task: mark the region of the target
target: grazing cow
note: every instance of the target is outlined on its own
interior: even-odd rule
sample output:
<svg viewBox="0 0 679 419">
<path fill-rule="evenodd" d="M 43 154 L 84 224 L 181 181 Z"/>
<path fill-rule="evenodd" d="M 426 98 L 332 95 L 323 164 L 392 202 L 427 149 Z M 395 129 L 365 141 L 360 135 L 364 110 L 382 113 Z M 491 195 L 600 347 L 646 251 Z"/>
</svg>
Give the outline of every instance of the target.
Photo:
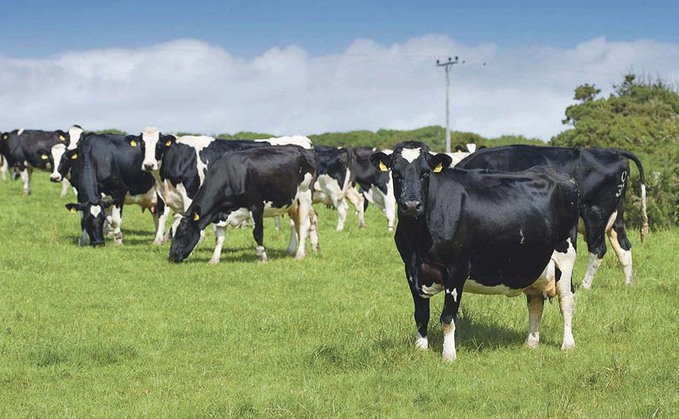
<svg viewBox="0 0 679 419">
<path fill-rule="evenodd" d="M 314 146 L 314 151 L 318 164 L 317 179 L 314 185 L 313 202 L 334 206 L 338 212 L 338 220 L 337 231 L 343 230 L 348 210 L 347 199 L 353 204 L 358 214 L 359 228 L 365 228 L 364 211 L 364 197 L 355 189 L 356 177 L 353 156 L 349 149 L 325 146 Z"/>
<path fill-rule="evenodd" d="M 393 231 L 394 225 L 396 208 L 393 187 L 393 183 L 390 172 L 383 172 L 374 167 L 370 161 L 370 156 L 378 149 L 371 147 L 354 147 L 350 149 L 355 163 L 355 170 L 356 182 L 361 188 L 360 192 L 365 199 L 364 211 L 367 209 L 369 201 L 378 207 L 387 218 L 387 223 L 388 231 Z"/>
<path fill-rule="evenodd" d="M 564 322 L 563 350 L 574 346 L 571 324 L 574 302 L 571 284 L 571 276 L 574 263 L 578 218 L 578 190 L 574 180 L 545 166 L 515 173 L 445 169 L 450 163 L 450 157 L 445 154 L 430 155 L 427 144 L 416 142 L 405 142 L 397 145 L 390 156 L 380 152 L 370 156 L 374 165 L 384 171 L 391 168 L 398 207 L 399 222 L 395 234 L 395 243 L 403 261 L 415 306 L 415 320 L 418 331 L 417 348 L 428 348 L 427 329 L 430 313 L 428 297 L 444 290 L 444 306 L 441 317 L 444 338 L 442 359 L 453 361 L 456 357 L 454 330 L 463 289 L 469 292 L 515 296 L 523 292 L 528 296 L 529 316 L 528 346 L 536 346 L 539 341 L 539 324 L 543 306 L 543 294 L 553 297 L 555 285 Z"/>
<path fill-rule="evenodd" d="M 121 230 L 123 203 L 134 203 L 142 207 L 142 211 L 148 208 L 154 217 L 154 222 L 158 222 L 158 207 L 156 184 L 152 175 L 141 170 L 143 156 L 139 146 L 135 141 L 127 141 L 118 135 L 108 134 L 101 135 L 89 133 L 81 137 L 77 149 L 65 151 L 57 168 L 62 179 L 70 169 L 72 182 L 77 191 L 78 203 L 70 203 L 65 206 L 71 211 L 82 210 L 81 226 L 87 233 L 93 246 L 104 245 L 103 231 L 104 221 L 108 220 L 112 228 L 115 244 L 122 244 L 123 238 Z M 113 206 L 110 217 L 106 216 L 105 208 Z"/>
<path fill-rule="evenodd" d="M 68 134 L 61 130 L 53 131 L 31 130 L 15 130 L 8 133 L 4 133 L 0 138 L 0 153 L 6 157 L 8 165 L 18 171 L 22 180 L 24 195 L 31 195 L 30 182 L 33 170 L 36 169 L 47 171 L 49 165 L 55 168 L 55 163 L 51 156 L 50 151 L 53 146 L 60 144 L 68 144 Z M 62 198 L 66 194 L 69 185 L 65 183 L 62 189 Z"/>
<path fill-rule="evenodd" d="M 295 258 L 303 259 L 306 253 L 305 241 L 311 225 L 310 214 L 312 199 L 312 186 L 316 171 L 316 164 L 313 152 L 297 146 L 271 146 L 226 153 L 210 165 L 204 181 L 180 223 L 172 240 L 169 259 L 174 262 L 180 262 L 190 255 L 198 243 L 201 231 L 208 225 L 224 219 L 234 212 L 239 212 L 244 208 L 251 212 L 254 224 L 253 235 L 257 245 L 257 254 L 262 262 L 266 261 L 267 257 L 263 243 L 263 217 L 283 214 L 287 212 L 297 228 L 296 233 L 299 243 Z M 289 247 L 288 252 L 293 253 L 295 249 Z"/>
<path fill-rule="evenodd" d="M 485 168 L 492 170 L 514 171 L 523 170 L 536 165 L 548 165 L 574 178 L 578 184 L 581 192 L 580 205 L 581 228 L 589 250 L 589 265 L 582 283 L 582 288 L 591 288 L 594 277 L 606 252 L 605 238 L 607 234 L 611 244 L 622 266 L 626 284 L 630 286 L 633 282 L 631 245 L 626 235 L 623 214 L 625 192 L 630 171 L 628 159 L 633 161 L 639 170 L 641 187 L 641 208 L 643 223 L 641 234 L 642 242 L 648 231 L 648 219 L 646 211 L 646 194 L 644 169 L 638 158 L 630 152 L 616 149 L 591 149 L 556 147 L 545 147 L 522 145 L 514 145 L 480 150 L 461 162 L 457 167 L 466 169 Z"/>
<path fill-rule="evenodd" d="M 184 136 L 164 135 L 157 128 L 147 127 L 139 136 L 126 138 L 139 142 L 144 151 L 143 169 L 152 173 L 159 184 L 159 193 L 166 206 L 175 213 L 175 221 L 167 237 L 164 232 L 166 214 L 161 219 L 154 243 L 161 244 L 172 234 L 181 220 L 181 216 L 188 208 L 204 180 L 208 166 L 224 154 L 229 152 L 253 148 L 266 147 L 278 142 L 290 144 L 296 142 L 306 145 L 302 137 L 288 137 L 272 138 L 267 141 L 235 140 L 224 140 L 203 136 Z M 236 211 L 226 220 L 215 224 L 216 245 L 210 263 L 215 264 L 219 262 L 227 226 L 235 227 L 250 218 L 249 211 Z M 315 213 L 313 213 L 312 234 L 316 232 Z M 291 224 L 291 231 L 296 228 Z"/>
</svg>

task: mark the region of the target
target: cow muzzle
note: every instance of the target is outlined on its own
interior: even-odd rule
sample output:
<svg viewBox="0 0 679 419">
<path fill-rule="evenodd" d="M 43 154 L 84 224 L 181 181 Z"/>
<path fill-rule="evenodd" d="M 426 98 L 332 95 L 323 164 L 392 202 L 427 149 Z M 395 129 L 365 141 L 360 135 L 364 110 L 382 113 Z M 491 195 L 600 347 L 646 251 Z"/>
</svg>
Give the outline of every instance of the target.
<svg viewBox="0 0 679 419">
<path fill-rule="evenodd" d="M 51 174 L 50 179 L 50 181 L 57 183 L 62 181 L 62 177 L 60 174 L 56 173 L 57 174 Z"/>
<path fill-rule="evenodd" d="M 423 206 L 421 201 L 413 200 L 408 200 L 400 203 L 399 208 L 402 214 L 411 217 L 416 217 L 422 215 L 423 211 Z"/>
<path fill-rule="evenodd" d="M 152 171 L 157 170 L 157 164 L 155 163 L 143 163 L 142 171 L 143 170 L 148 172 Z"/>
</svg>

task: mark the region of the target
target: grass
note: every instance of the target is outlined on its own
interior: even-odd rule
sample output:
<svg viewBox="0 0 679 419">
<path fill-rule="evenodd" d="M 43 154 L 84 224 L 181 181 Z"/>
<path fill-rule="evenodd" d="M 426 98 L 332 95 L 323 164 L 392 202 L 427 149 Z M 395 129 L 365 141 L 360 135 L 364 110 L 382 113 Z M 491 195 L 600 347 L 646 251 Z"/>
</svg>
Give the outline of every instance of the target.
<svg viewBox="0 0 679 419">
<path fill-rule="evenodd" d="M 401 263 L 383 217 L 371 207 L 366 213 L 368 229 L 360 231 L 351 213 L 344 232 L 335 232 L 336 213 L 319 207 L 321 251 L 299 262 L 285 255 L 289 231 L 276 232 L 270 219 L 264 228 L 269 263 L 258 264 L 249 230 L 229 230 L 221 264 L 210 267 L 212 234 L 184 264 L 176 265 L 167 262 L 169 246 L 153 247 L 152 221 L 135 206 L 126 207 L 123 228 L 126 244 L 95 249 L 78 247 L 79 218 L 63 208 L 70 198 L 58 199 L 59 187 L 48 182 L 45 174 L 36 173 L 33 196 L 23 197 L 18 182 L 0 182 L 1 209 L 0 218 L 0 416 L 5 417 L 358 417 L 676 417 L 679 413 L 679 357 L 676 344 L 679 326 L 679 283 L 674 263 L 679 245 L 679 231 L 654 233 L 641 245 L 633 232 L 636 285 L 626 288 L 612 251 L 604 260 L 592 290 L 577 290 L 574 330 L 577 348 L 561 352 L 561 322 L 557 304 L 547 305 L 543 319 L 540 349 L 530 350 L 523 346 L 527 325 L 526 300 L 465 294 L 457 331 L 458 360 L 451 364 L 441 363 L 440 296 L 433 299 L 429 351 L 415 351 L 412 306 Z M 582 252 L 574 275 L 577 286 L 584 274 L 587 256 Z"/>
</svg>

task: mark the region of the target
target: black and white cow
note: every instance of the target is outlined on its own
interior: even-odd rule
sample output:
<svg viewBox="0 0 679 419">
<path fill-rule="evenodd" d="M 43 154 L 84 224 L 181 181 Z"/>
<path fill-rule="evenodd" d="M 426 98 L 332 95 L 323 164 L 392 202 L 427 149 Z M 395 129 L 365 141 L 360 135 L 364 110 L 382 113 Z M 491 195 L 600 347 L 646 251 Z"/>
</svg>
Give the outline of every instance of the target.
<svg viewBox="0 0 679 419">
<path fill-rule="evenodd" d="M 95 134 L 89 133 L 82 136 L 76 149 L 66 151 L 62 156 L 58 169 L 59 174 L 63 178 L 70 169 L 71 182 L 77 191 L 78 203 L 70 203 L 65 206 L 71 211 L 82 210 L 81 226 L 87 233 L 93 246 L 104 245 L 104 223 L 107 219 L 113 229 L 114 242 L 122 245 L 123 239 L 121 228 L 123 207 L 124 203 L 133 203 L 150 210 L 154 218 L 154 222 L 158 222 L 158 204 L 156 183 L 152 175 L 141 170 L 143 156 L 138 143 L 134 141 L 126 141 L 122 136 L 110 134 Z M 111 215 L 107 217 L 105 209 L 112 205 Z"/>
<path fill-rule="evenodd" d="M 5 133 L 0 136 L 0 153 L 6 157 L 8 166 L 18 171 L 22 180 L 24 194 L 28 196 L 31 192 L 30 180 L 34 169 L 49 171 L 48 166 L 55 167 L 55 163 L 51 156 L 51 150 L 53 146 L 61 144 L 62 145 L 68 144 L 68 134 L 63 131 L 24 130 L 22 129 Z M 62 198 L 68 190 L 69 185 L 65 183 L 62 189 Z"/>
<path fill-rule="evenodd" d="M 311 224 L 312 187 L 316 171 L 316 164 L 313 152 L 298 146 L 270 146 L 226 153 L 210 165 L 205 179 L 180 223 L 172 240 L 169 259 L 174 262 L 180 262 L 190 255 L 199 241 L 200 233 L 208 224 L 218 222 L 226 218 L 233 212 L 238 212 L 245 208 L 251 213 L 254 224 L 253 235 L 257 245 L 257 253 L 261 261 L 266 261 L 267 257 L 263 242 L 263 217 L 287 213 L 294 222 L 297 230 L 295 235 L 299 243 L 295 257 L 300 260 L 306 256 L 306 240 Z M 291 254 L 295 252 L 292 240 L 288 250 Z"/>
<path fill-rule="evenodd" d="M 208 166 L 224 154 L 230 152 L 252 148 L 267 147 L 273 144 L 297 144 L 310 149 L 310 140 L 306 137 L 276 137 L 265 140 L 225 140 L 204 136 L 184 136 L 164 135 L 157 128 L 147 127 L 136 139 L 144 149 L 143 169 L 152 173 L 159 184 L 159 193 L 167 208 L 175 212 L 175 221 L 170 232 L 174 231 L 181 220 L 181 216 L 185 213 L 203 182 Z M 240 211 L 235 211 L 224 221 L 215 224 L 216 245 L 210 263 L 215 264 L 219 262 L 225 237 L 226 227 L 235 227 L 250 218 L 249 210 L 244 209 Z M 161 244 L 170 237 L 163 232 L 166 216 L 161 218 L 154 243 Z M 313 213 L 313 232 L 315 241 L 316 222 L 315 213 Z M 291 232 L 296 228 L 291 224 Z"/>
<path fill-rule="evenodd" d="M 393 231 L 396 214 L 396 207 L 392 181 L 390 172 L 383 172 L 374 167 L 370 161 L 370 156 L 378 150 L 373 147 L 362 146 L 350 148 L 355 164 L 355 170 L 356 182 L 360 187 L 360 192 L 363 196 L 365 200 L 364 205 L 364 211 L 367 210 L 369 202 L 373 204 L 380 209 L 387 219 L 387 223 L 388 231 Z M 386 153 L 391 152 L 382 150 Z"/>
<path fill-rule="evenodd" d="M 357 211 L 359 228 L 365 228 L 364 211 L 364 197 L 355 189 L 356 177 L 353 156 L 349 149 L 343 148 L 315 145 L 314 150 L 318 164 L 317 179 L 314 185 L 313 202 L 334 206 L 338 212 L 337 232 L 343 230 L 348 210 L 347 199 L 351 202 Z"/>
<path fill-rule="evenodd" d="M 391 169 L 398 208 L 399 221 L 395 235 L 395 243 L 405 265 L 405 271 L 415 305 L 415 320 L 418 331 L 417 348 L 428 348 L 427 331 L 430 314 L 429 297 L 444 290 L 444 306 L 441 317 L 444 338 L 443 360 L 456 359 L 454 330 L 463 290 L 476 293 L 516 296 L 523 292 L 528 296 L 529 316 L 528 346 L 537 346 L 539 339 L 539 324 L 543 306 L 543 295 L 553 296 L 555 285 L 564 322 L 562 350 L 575 346 L 571 326 L 574 303 L 571 278 L 574 263 L 578 218 L 578 189 L 573 179 L 545 166 L 515 173 L 445 169 L 450 163 L 450 157 L 444 154 L 431 155 L 426 144 L 418 142 L 405 142 L 397 145 L 390 156 L 380 152 L 371 157 L 372 164 L 384 171 Z"/>
<path fill-rule="evenodd" d="M 625 192 L 630 171 L 628 159 L 633 161 L 639 170 L 641 187 L 641 210 L 643 221 L 641 236 L 642 242 L 648 231 L 648 217 L 646 211 L 646 194 L 644 168 L 638 158 L 630 152 L 616 149 L 545 147 L 521 145 L 481 149 L 464 160 L 455 167 L 468 169 L 483 168 L 494 170 L 514 171 L 523 170 L 536 165 L 548 165 L 574 178 L 580 187 L 580 215 L 582 223 L 580 227 L 585 236 L 589 252 L 589 265 L 582 283 L 582 288 L 591 288 L 594 277 L 606 252 L 605 238 L 607 234 L 611 244 L 622 266 L 626 284 L 631 285 L 633 281 L 631 245 L 626 235 L 623 214 Z"/>
</svg>

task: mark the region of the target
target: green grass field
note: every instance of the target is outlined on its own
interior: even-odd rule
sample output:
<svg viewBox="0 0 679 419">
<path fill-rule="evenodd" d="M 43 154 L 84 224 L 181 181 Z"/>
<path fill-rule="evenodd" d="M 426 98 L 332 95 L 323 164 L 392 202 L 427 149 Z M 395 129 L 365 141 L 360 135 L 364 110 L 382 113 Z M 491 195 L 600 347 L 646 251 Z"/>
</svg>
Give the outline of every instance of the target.
<svg viewBox="0 0 679 419">
<path fill-rule="evenodd" d="M 676 266 L 679 231 L 654 233 L 641 245 L 637 231 L 629 232 L 634 246 L 635 285 L 627 288 L 612 251 L 606 256 L 592 290 L 577 290 L 574 332 L 577 348 L 561 352 L 562 325 L 557 303 L 545 307 L 539 349 L 531 350 L 523 346 L 528 321 L 525 299 L 464 294 L 457 332 L 458 361 L 449 364 L 440 361 L 442 337 L 438 320 L 443 302 L 441 296 L 433 298 L 429 351 L 415 351 L 411 301 L 402 266 L 384 218 L 372 206 L 366 214 L 368 229 L 358 230 L 355 216 L 350 213 L 345 231 L 335 233 L 336 212 L 319 207 L 321 251 L 299 262 L 286 255 L 288 228 L 278 233 L 267 219 L 264 234 L 270 262 L 258 264 L 250 230 L 229 230 L 220 265 L 209 266 L 213 233 L 183 265 L 168 263 L 169 245 L 154 247 L 152 218 L 134 206 L 125 207 L 123 230 L 125 245 L 93 249 L 76 246 L 80 219 L 63 208 L 75 198 L 59 199 L 59 185 L 50 184 L 45 173 L 36 173 L 32 196 L 23 198 L 19 182 L 0 182 L 0 417 L 9 417 L 443 417 L 679 417 L 679 283 Z M 579 287 L 587 257 L 582 241 L 574 281 Z"/>
</svg>

